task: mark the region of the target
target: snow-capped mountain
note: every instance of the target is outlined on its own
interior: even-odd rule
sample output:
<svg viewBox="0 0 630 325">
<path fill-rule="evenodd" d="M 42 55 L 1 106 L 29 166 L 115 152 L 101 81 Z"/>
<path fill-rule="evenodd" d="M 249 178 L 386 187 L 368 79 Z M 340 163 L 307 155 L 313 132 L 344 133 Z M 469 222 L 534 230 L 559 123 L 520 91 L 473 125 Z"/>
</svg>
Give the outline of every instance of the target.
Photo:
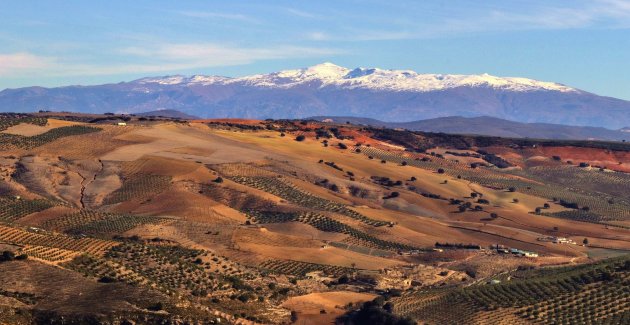
<svg viewBox="0 0 630 325">
<path fill-rule="evenodd" d="M 273 118 L 300 118 L 317 115 L 356 116 L 380 119 L 386 121 L 408 121 L 449 116 L 491 116 L 521 122 L 538 122 L 619 128 L 630 125 L 630 102 L 597 95 L 556 83 L 513 77 L 498 77 L 486 74 L 477 75 L 422 74 L 409 70 L 386 70 L 375 68 L 362 68 L 350 69 L 330 63 L 323 63 L 312 67 L 234 78 L 219 76 L 180 76 L 151 77 L 115 84 L 50 88 L 33 87 L 3 90 L 0 94 L 0 111 L 65 110 L 87 112 L 120 112 L 133 113 L 163 109 L 175 109 L 188 114 L 205 117 Z"/>
<path fill-rule="evenodd" d="M 320 88 L 329 87 L 337 87 L 343 89 L 366 89 L 390 91 L 407 91 L 428 92 L 463 87 L 489 87 L 497 89 L 516 91 L 531 91 L 544 90 L 564 92 L 577 92 L 578 90 L 558 83 L 544 82 L 525 78 L 501 77 L 492 76 L 488 74 L 476 75 L 420 74 L 410 70 L 386 70 L 375 68 L 363 68 L 349 69 L 327 62 L 307 68 L 283 71 L 267 74 L 261 74 L 237 78 L 232 78 L 212 76 L 193 76 L 188 78 L 183 76 L 170 76 L 159 78 L 146 78 L 138 80 L 139 83 L 147 84 L 154 83 L 165 85 L 181 84 L 192 85 L 208 85 L 219 84 L 223 85 L 240 84 L 259 87 L 278 88 L 292 88 L 314 83 Z"/>
</svg>

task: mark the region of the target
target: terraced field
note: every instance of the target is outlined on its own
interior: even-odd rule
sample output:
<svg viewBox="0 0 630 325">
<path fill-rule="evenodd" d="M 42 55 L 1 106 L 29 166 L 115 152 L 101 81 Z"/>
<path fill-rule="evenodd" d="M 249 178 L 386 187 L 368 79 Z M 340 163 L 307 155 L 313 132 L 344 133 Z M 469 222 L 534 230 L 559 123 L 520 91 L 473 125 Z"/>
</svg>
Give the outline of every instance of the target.
<svg viewBox="0 0 630 325">
<path fill-rule="evenodd" d="M 24 115 L 20 114 L 0 114 L 0 132 L 5 130 L 13 126 L 18 125 L 22 123 L 43 126 L 47 124 L 47 118 L 29 116 L 25 114 Z"/>
<path fill-rule="evenodd" d="M 12 222 L 29 214 L 45 210 L 54 206 L 56 203 L 52 201 L 41 199 L 31 200 L 14 198 L 0 197 L 0 221 L 5 222 Z"/>
<path fill-rule="evenodd" d="M 169 246 L 147 246 L 129 243 L 112 247 L 106 254 L 104 258 L 98 258 L 87 256 L 79 257 L 68 263 L 65 266 L 92 277 L 103 279 L 107 277 L 134 285 L 148 285 L 172 294 L 181 289 L 193 295 L 206 295 L 211 291 L 218 288 L 218 284 L 214 275 L 204 272 L 204 263 L 195 261 L 205 252 Z"/>
<path fill-rule="evenodd" d="M 327 275 L 334 276 L 340 276 L 345 274 L 349 274 L 353 271 L 353 269 L 337 266 L 326 265 L 311 263 L 289 260 L 267 260 L 260 265 L 260 269 L 276 272 L 282 274 L 299 275 L 303 276 L 311 272 L 320 271 Z"/>
<path fill-rule="evenodd" d="M 394 242 L 383 240 L 358 230 L 322 214 L 309 212 L 303 213 L 289 213 L 260 211 L 248 211 L 254 222 L 263 223 L 281 223 L 285 222 L 296 221 L 308 224 L 320 230 L 327 232 L 333 232 L 346 234 L 368 243 L 373 247 L 388 250 L 419 250 L 420 248 Z"/>
<path fill-rule="evenodd" d="M 6 150 L 14 148 L 29 149 L 35 148 L 54 141 L 61 138 L 101 131 L 99 128 L 77 125 L 72 126 L 68 126 L 56 128 L 41 134 L 29 137 L 9 134 L 0 133 L 0 150 Z"/>
<path fill-rule="evenodd" d="M 300 206 L 325 211 L 335 212 L 358 220 L 368 225 L 377 227 L 387 225 L 386 222 L 370 219 L 351 209 L 341 204 L 330 201 L 305 192 L 276 178 L 270 177 L 257 177 L 235 176 L 229 178 L 238 183 L 256 188 L 285 199 Z"/>
<path fill-rule="evenodd" d="M 480 284 L 462 289 L 439 289 L 415 292 L 393 300 L 396 313 L 411 316 L 418 320 L 448 324 L 458 324 L 472 322 L 490 323 L 507 319 L 516 323 L 532 322 L 546 324 L 573 323 L 608 323 L 613 324 L 617 321 L 628 317 L 629 303 L 628 299 L 630 294 L 627 290 L 630 278 L 630 259 L 628 256 L 591 265 L 534 271 L 526 271 L 516 278 L 496 284 Z M 522 320 L 514 320 L 514 316 L 518 316 Z"/>
<path fill-rule="evenodd" d="M 42 246 L 32 245 L 27 245 L 18 251 L 21 254 L 26 254 L 30 258 L 34 258 L 57 264 L 64 262 L 69 261 L 78 256 L 82 254 L 82 252 L 58 248 Z"/>
<path fill-rule="evenodd" d="M 167 176 L 144 174 L 135 174 L 131 178 L 124 180 L 121 188 L 112 193 L 104 199 L 104 204 L 113 204 L 135 199 L 146 199 L 163 191 L 169 187 L 171 183 L 171 178 Z"/>
<path fill-rule="evenodd" d="M 31 245 L 56 248 L 79 252 L 84 252 L 96 255 L 101 255 L 108 249 L 118 244 L 114 242 L 92 238 L 82 238 L 78 239 L 63 235 L 57 234 L 41 233 L 10 227 L 0 225 L 0 242 L 19 245 Z"/>
</svg>

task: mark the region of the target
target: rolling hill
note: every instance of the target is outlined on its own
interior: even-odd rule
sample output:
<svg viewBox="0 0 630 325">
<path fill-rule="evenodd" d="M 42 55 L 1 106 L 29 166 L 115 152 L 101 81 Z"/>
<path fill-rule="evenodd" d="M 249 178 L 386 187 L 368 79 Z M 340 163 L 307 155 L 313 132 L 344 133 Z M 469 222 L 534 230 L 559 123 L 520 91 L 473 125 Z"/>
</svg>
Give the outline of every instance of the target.
<svg viewBox="0 0 630 325">
<path fill-rule="evenodd" d="M 369 324 L 373 313 L 396 319 L 413 318 L 403 323 L 488 324 L 628 323 L 630 302 L 627 289 L 630 276 L 630 143 L 615 142 L 522 139 L 420 132 L 311 121 L 222 119 L 186 120 L 169 118 L 41 112 L 33 114 L 0 114 L 0 324 L 289 324 L 333 324 L 339 316 L 344 324 Z"/>
</svg>

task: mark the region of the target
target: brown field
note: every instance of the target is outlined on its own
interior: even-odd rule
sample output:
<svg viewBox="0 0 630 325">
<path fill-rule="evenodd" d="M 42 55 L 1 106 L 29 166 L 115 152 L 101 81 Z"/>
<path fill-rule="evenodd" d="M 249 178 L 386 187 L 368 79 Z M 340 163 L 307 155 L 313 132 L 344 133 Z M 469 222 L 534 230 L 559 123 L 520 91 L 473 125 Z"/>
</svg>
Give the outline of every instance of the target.
<svg viewBox="0 0 630 325">
<path fill-rule="evenodd" d="M 584 161 L 622 171 L 630 160 L 628 153 L 582 148 L 485 148 L 518 166 L 507 169 L 469 167 L 482 159 L 449 154 L 445 151 L 474 154 L 474 148 L 465 151 L 442 147 L 429 150 L 445 156 L 424 164 L 413 159 L 430 155 L 402 151 L 399 145 L 378 140 L 355 126 L 343 126 L 339 132 L 347 139 L 316 139 L 314 129 L 327 126 L 320 123 L 269 122 L 275 130 L 252 130 L 267 122 L 250 120 L 201 120 L 183 124 L 166 121 L 140 123 L 133 120 L 125 127 L 99 123 L 100 131 L 78 136 L 63 137 L 32 148 L 0 152 L 4 196 L 0 196 L 0 246 L 33 256 L 30 260 L 0 263 L 0 270 L 17 273 L 0 279 L 0 309 L 55 310 L 64 315 L 85 311 L 98 295 L 115 295 L 126 289 L 128 294 L 107 298 L 99 309 L 102 313 L 135 310 L 144 316 L 149 301 L 173 302 L 173 318 L 183 305 L 192 319 L 202 320 L 203 310 L 221 311 L 246 323 L 246 318 L 262 323 L 288 323 L 290 310 L 297 311 L 299 324 L 328 324 L 347 310 L 340 306 L 374 299 L 376 287 L 409 290 L 434 289 L 442 284 L 467 285 L 521 269 L 587 263 L 630 250 L 630 231 L 626 226 L 630 220 L 560 217 L 555 213 L 585 213 L 561 205 L 559 201 L 537 192 L 490 186 L 482 180 L 502 179 L 517 184 L 547 185 L 544 180 L 529 178 L 528 168 L 545 168 L 560 165 L 550 157 L 557 154 L 576 163 Z M 5 131 L 30 137 L 66 125 L 91 125 L 50 118 L 46 127 L 20 123 Z M 386 160 L 354 151 L 358 143 L 388 150 Z M 498 253 L 492 245 L 534 252 L 540 256 L 530 258 Z M 9 292 L 18 286 L 26 293 L 48 294 L 58 300 L 41 299 L 36 302 Z M 577 244 L 552 244 L 546 236 L 572 238 Z M 69 287 L 55 293 L 50 290 L 67 276 Z M 627 198 L 618 195 L 609 204 L 622 206 Z M 348 284 L 336 282 L 343 273 L 350 278 Z M 303 142 L 294 140 L 299 133 L 307 136 Z M 455 245 L 434 250 L 437 243 Z M 83 253 L 91 253 L 94 260 L 87 261 Z M 382 281 L 377 285 L 361 277 Z M 442 174 L 437 168 L 454 168 Z M 64 219 L 64 227 L 52 226 Z M 287 129 L 281 137 L 279 125 Z M 42 282 L 50 274 L 50 285 Z"/>
<path fill-rule="evenodd" d="M 352 292 L 346 291 L 337 291 L 333 292 L 316 293 L 293 297 L 286 301 L 282 306 L 291 310 L 297 311 L 299 315 L 307 319 L 298 321 L 296 324 L 333 324 L 335 317 L 339 316 L 344 313 L 343 307 L 350 303 L 357 304 L 362 302 L 371 300 L 377 296 L 373 294 Z M 324 314 L 320 313 L 323 309 L 326 313 Z"/>
</svg>

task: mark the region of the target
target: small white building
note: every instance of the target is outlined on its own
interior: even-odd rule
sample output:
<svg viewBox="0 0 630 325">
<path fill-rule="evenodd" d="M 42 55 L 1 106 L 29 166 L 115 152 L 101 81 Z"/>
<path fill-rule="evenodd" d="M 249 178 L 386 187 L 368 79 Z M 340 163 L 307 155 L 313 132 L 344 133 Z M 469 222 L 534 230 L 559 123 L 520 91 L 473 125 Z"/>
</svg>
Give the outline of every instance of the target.
<svg viewBox="0 0 630 325">
<path fill-rule="evenodd" d="M 117 125 L 120 126 L 125 126 L 128 124 L 125 122 L 118 122 Z"/>
<path fill-rule="evenodd" d="M 522 254 L 524 257 L 537 257 L 539 256 L 538 253 L 533 252 L 523 251 Z"/>
<path fill-rule="evenodd" d="M 567 238 L 561 237 L 555 237 L 553 240 L 554 243 L 561 244 L 576 244 L 575 241 L 572 240 Z"/>
</svg>

